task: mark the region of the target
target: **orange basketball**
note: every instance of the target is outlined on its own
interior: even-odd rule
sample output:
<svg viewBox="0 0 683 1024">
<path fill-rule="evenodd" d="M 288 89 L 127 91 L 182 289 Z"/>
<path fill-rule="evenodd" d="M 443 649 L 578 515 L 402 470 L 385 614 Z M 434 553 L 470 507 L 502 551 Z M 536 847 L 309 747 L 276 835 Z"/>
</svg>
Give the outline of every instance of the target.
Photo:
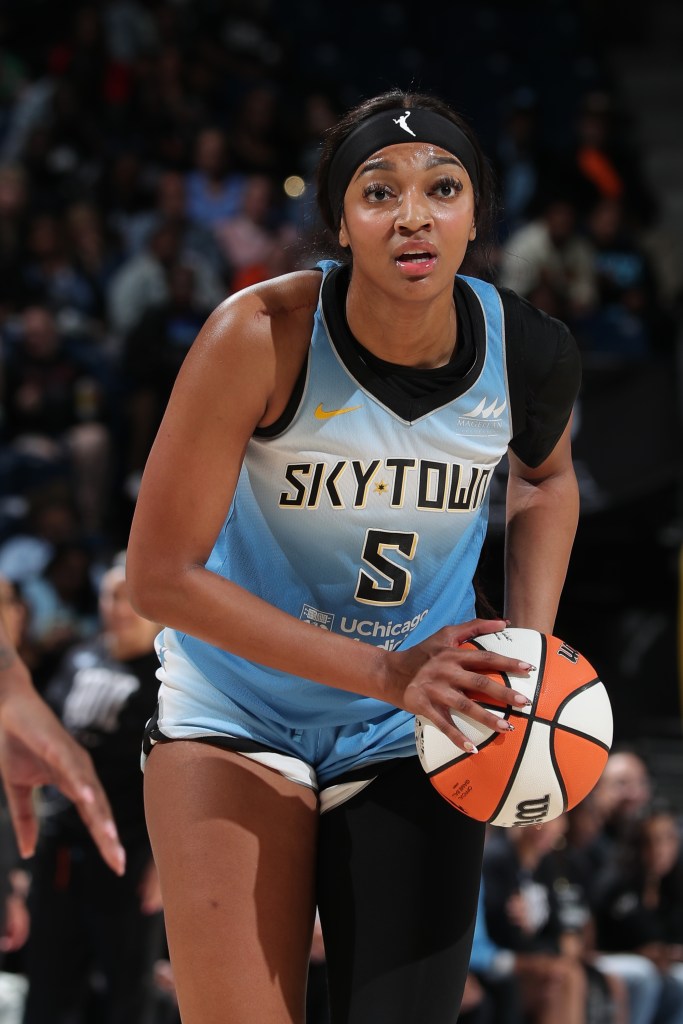
<svg viewBox="0 0 683 1024">
<path fill-rule="evenodd" d="M 416 718 L 416 744 L 421 763 L 438 792 L 457 809 L 475 819 L 506 827 L 540 823 L 556 817 L 580 802 L 596 784 L 604 768 L 612 742 L 613 728 L 612 711 L 607 691 L 591 664 L 577 651 L 558 638 L 529 629 L 509 628 L 499 633 L 476 637 L 462 646 L 485 649 L 530 663 L 536 667 L 527 677 L 490 676 L 502 685 L 525 694 L 532 702 L 522 709 L 492 700 L 481 703 L 494 714 L 508 719 L 514 726 L 514 732 L 498 733 L 463 715 L 452 712 L 452 720 L 478 749 L 474 754 L 455 745 L 427 719 Z"/>
</svg>

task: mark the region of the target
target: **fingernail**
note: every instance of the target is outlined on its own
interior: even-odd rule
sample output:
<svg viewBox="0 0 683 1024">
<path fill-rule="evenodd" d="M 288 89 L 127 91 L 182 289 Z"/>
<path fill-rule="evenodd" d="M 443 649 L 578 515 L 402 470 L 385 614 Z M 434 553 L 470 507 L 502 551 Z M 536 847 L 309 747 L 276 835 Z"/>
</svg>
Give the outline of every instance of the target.
<svg viewBox="0 0 683 1024">
<path fill-rule="evenodd" d="M 126 857 L 125 850 L 120 845 L 116 853 L 116 868 L 117 872 L 121 877 L 125 873 L 126 861 Z"/>
<path fill-rule="evenodd" d="M 519 662 L 520 668 L 527 671 L 535 671 L 535 666 L 529 663 L 523 662 Z"/>
<path fill-rule="evenodd" d="M 529 706 L 533 703 L 530 699 L 521 694 L 517 694 L 514 699 L 514 703 L 519 706 Z"/>
<path fill-rule="evenodd" d="M 515 729 L 514 725 L 508 721 L 501 726 L 501 730 L 499 731 L 514 731 Z"/>
<path fill-rule="evenodd" d="M 466 741 L 464 745 L 464 749 L 470 753 L 477 754 L 478 750 L 476 746 L 470 741 Z"/>
</svg>

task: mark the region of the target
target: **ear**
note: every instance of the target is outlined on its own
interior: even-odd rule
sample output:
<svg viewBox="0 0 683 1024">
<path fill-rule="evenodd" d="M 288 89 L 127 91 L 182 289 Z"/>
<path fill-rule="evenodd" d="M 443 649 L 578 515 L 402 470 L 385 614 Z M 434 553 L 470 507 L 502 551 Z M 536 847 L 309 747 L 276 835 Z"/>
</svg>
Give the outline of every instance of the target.
<svg viewBox="0 0 683 1024">
<path fill-rule="evenodd" d="M 340 247 L 345 248 L 350 247 L 350 243 L 346 229 L 343 217 L 342 218 L 340 224 L 338 236 Z"/>
<path fill-rule="evenodd" d="M 476 239 L 477 231 L 476 225 L 473 220 L 469 235 L 469 241 L 473 241 Z"/>
</svg>

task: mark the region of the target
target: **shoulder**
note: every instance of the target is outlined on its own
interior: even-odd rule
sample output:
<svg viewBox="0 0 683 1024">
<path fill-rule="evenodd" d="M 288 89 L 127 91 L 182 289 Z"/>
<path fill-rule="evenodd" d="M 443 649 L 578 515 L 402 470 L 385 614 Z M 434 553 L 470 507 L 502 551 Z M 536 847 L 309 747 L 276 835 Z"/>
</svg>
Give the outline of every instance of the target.
<svg viewBox="0 0 683 1024">
<path fill-rule="evenodd" d="M 509 289 L 501 287 L 499 289 L 504 311 L 508 352 L 514 358 L 521 361 L 536 379 L 543 379 L 561 364 L 564 370 L 571 369 L 580 376 L 580 357 L 578 347 L 572 333 L 564 322 L 545 313 Z"/>
<path fill-rule="evenodd" d="M 290 273 L 249 287 L 231 296 L 218 306 L 205 323 L 205 333 L 222 336 L 229 332 L 238 331 L 240 337 L 251 342 L 271 338 L 283 328 L 288 331 L 311 324 L 319 296 L 322 274 L 314 269 Z"/>
</svg>

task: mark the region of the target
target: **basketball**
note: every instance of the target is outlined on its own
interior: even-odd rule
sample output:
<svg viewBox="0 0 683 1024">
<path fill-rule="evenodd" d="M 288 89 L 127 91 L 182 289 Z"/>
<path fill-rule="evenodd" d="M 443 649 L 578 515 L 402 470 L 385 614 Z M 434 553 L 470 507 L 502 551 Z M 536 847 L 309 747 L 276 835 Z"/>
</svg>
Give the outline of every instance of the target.
<svg viewBox="0 0 683 1024">
<path fill-rule="evenodd" d="M 416 743 L 420 761 L 437 791 L 458 810 L 477 820 L 505 827 L 543 823 L 576 806 L 596 785 L 607 760 L 613 733 L 612 711 L 607 691 L 592 665 L 577 651 L 557 637 L 525 628 L 511 628 L 469 640 L 462 646 L 487 650 L 527 662 L 534 666 L 528 677 L 494 674 L 490 677 L 528 697 L 531 703 L 521 709 L 489 699 L 480 703 L 495 715 L 506 717 L 514 727 L 513 732 L 499 733 L 464 715 L 452 713 L 453 722 L 477 748 L 477 754 L 459 748 L 427 719 L 416 717 Z"/>
</svg>

